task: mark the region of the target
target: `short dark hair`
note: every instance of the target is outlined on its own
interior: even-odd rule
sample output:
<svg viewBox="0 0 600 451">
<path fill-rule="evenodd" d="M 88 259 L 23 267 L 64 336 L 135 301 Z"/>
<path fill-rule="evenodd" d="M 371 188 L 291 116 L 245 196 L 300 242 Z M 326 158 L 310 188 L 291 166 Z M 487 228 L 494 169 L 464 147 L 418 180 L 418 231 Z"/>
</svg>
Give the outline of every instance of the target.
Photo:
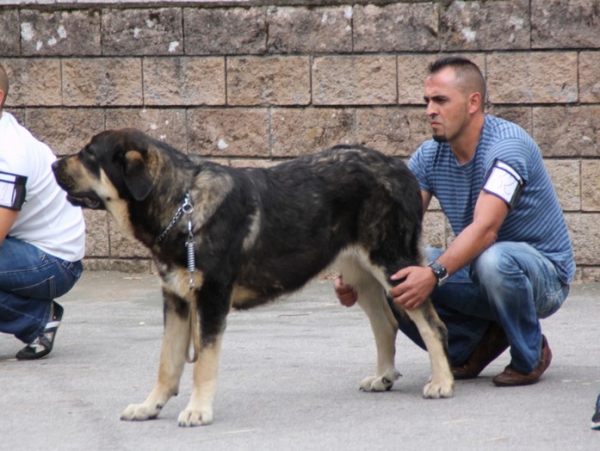
<svg viewBox="0 0 600 451">
<path fill-rule="evenodd" d="M 437 73 L 443 69 L 449 67 L 455 70 L 458 78 L 465 80 L 473 89 L 481 94 L 482 98 L 482 106 L 486 98 L 486 83 L 480 68 L 470 60 L 464 57 L 456 56 L 447 56 L 438 59 L 430 63 L 428 67 L 430 75 Z"/>
</svg>

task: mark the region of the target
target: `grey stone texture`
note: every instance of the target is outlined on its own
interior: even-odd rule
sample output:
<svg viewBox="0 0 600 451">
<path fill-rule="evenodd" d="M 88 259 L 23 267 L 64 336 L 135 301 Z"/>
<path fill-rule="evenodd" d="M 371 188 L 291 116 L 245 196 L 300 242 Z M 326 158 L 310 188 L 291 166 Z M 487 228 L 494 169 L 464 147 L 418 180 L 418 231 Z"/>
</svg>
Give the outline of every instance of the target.
<svg viewBox="0 0 600 451">
<path fill-rule="evenodd" d="M 430 132 L 423 109 L 423 83 L 428 64 L 440 55 L 466 55 L 480 66 L 488 83 L 487 111 L 521 125 L 538 142 L 567 219 L 576 254 L 579 280 L 600 280 L 600 237 L 597 226 L 600 214 L 600 0 L 504 0 L 442 1 L 406 0 L 401 2 L 325 0 L 320 2 L 263 0 L 202 2 L 154 1 L 107 1 L 5 0 L 0 11 L 0 63 L 6 68 L 11 85 L 5 107 L 60 156 L 78 151 L 95 133 L 109 128 L 135 127 L 189 154 L 199 154 L 224 165 L 264 167 L 338 144 L 360 143 L 406 160 Z M 86 268 L 151 272 L 152 265 L 146 251 L 120 234 L 106 213 L 86 212 L 88 231 Z M 423 243 L 443 247 L 455 238 L 435 201 L 425 219 Z"/>
<path fill-rule="evenodd" d="M 101 55 L 101 16 L 99 11 L 44 11 L 32 9 L 30 10 L 22 10 L 20 14 L 21 45 L 23 56 L 70 56 Z"/>
<path fill-rule="evenodd" d="M 354 43 L 356 52 L 403 52 L 436 51 L 440 49 L 438 22 L 439 16 L 439 8 L 435 3 L 427 2 L 425 3 L 393 3 L 389 5 L 381 6 L 374 5 L 356 6 L 353 13 L 354 25 Z"/>
<path fill-rule="evenodd" d="M 184 8 L 183 13 L 185 36 L 185 54 L 190 55 L 210 55 L 261 54 L 265 53 L 267 36 L 266 9 L 262 8 L 253 8 L 245 9 L 241 8 L 215 9 L 201 8 Z"/>
<path fill-rule="evenodd" d="M 267 17 L 268 27 L 267 52 L 272 53 L 347 53 L 352 51 L 352 30 L 351 26 L 352 14 L 352 8 L 347 6 L 339 7 L 318 7 L 314 8 L 290 7 L 272 7 L 268 9 Z"/>
<path fill-rule="evenodd" d="M 102 55 L 183 55 L 183 29 L 182 10 L 178 8 L 132 9 L 123 10 L 115 8 L 116 9 L 102 9 Z"/>
</svg>

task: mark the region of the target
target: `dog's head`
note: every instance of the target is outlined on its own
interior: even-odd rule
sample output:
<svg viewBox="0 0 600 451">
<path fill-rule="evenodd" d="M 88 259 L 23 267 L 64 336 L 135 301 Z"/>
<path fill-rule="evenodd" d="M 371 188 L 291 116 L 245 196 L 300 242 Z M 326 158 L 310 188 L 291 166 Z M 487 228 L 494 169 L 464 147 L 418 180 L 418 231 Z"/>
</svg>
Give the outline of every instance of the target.
<svg viewBox="0 0 600 451">
<path fill-rule="evenodd" d="M 89 143 L 79 152 L 56 161 L 52 166 L 57 182 L 67 193 L 67 199 L 74 205 L 92 209 L 110 210 L 109 203 L 117 201 L 139 201 L 144 199 L 152 192 L 154 178 L 159 170 L 156 154 L 151 151 L 153 140 L 137 129 L 122 129 L 105 131 L 93 137 Z"/>
</svg>

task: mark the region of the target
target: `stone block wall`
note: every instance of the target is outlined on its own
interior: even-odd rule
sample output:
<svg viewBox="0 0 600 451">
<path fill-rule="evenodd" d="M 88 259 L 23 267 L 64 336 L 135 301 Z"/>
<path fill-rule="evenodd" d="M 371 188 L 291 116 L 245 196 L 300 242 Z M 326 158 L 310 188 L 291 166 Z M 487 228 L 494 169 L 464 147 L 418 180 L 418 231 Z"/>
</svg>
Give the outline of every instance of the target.
<svg viewBox="0 0 600 451">
<path fill-rule="evenodd" d="M 566 216 L 576 254 L 579 280 L 600 281 L 600 37 L 600 0 L 373 1 L 247 0 L 145 1 L 135 0 L 1 0 L 0 5 L 0 61 L 8 71 L 11 84 L 7 107 L 40 139 L 48 143 L 59 156 L 76 152 L 92 135 L 106 129 L 133 125 L 187 153 L 197 153 L 227 165 L 266 165 L 341 143 L 360 143 L 406 159 L 430 133 L 424 114 L 422 84 L 428 62 L 443 54 L 462 54 L 472 59 L 483 69 L 489 87 L 487 111 L 522 124 L 540 145 Z M 86 212 L 88 231 L 86 268 L 151 271 L 147 251 L 124 238 L 104 212 Z M 452 237 L 442 213 L 434 205 L 426 218 L 425 242 L 443 247 Z"/>
</svg>

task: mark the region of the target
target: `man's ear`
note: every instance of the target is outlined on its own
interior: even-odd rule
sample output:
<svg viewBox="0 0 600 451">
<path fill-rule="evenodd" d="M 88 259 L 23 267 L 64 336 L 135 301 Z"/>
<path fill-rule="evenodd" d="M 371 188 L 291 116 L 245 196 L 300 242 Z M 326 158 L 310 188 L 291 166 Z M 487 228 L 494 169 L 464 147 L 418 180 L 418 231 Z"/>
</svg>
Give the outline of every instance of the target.
<svg viewBox="0 0 600 451">
<path fill-rule="evenodd" d="M 125 153 L 124 176 L 125 183 L 135 200 L 140 201 L 146 199 L 153 187 L 154 171 L 152 171 L 152 157 L 150 152 L 141 152 L 137 150 L 130 150 Z"/>
<path fill-rule="evenodd" d="M 468 100 L 468 111 L 471 115 L 472 114 L 482 109 L 482 104 L 483 100 L 481 95 L 482 94 L 476 91 L 470 94 Z"/>
</svg>

